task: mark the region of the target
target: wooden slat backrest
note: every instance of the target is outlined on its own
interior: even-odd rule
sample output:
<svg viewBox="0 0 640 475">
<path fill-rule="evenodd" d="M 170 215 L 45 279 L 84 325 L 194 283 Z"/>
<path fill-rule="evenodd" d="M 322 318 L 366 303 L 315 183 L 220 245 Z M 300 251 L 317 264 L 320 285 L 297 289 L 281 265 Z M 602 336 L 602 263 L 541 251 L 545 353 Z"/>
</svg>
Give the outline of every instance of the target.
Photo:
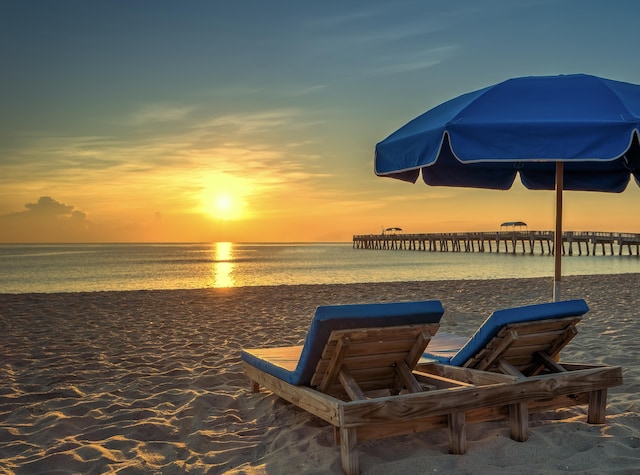
<svg viewBox="0 0 640 475">
<path fill-rule="evenodd" d="M 573 338 L 577 333 L 576 325 L 582 317 L 566 317 L 534 322 L 525 322 L 505 325 L 489 343 L 463 366 L 476 369 L 499 371 L 498 366 L 501 361 L 508 363 L 527 376 L 538 374 L 545 366 L 536 355 L 538 353 L 544 353 L 554 359 L 559 353 Z"/>
<path fill-rule="evenodd" d="M 363 391 L 389 388 L 393 386 L 397 374 L 396 365 L 399 361 L 405 361 L 409 367 L 414 368 L 432 336 L 436 332 L 440 324 L 434 323 L 427 324 L 343 330 L 333 331 L 324 350 L 311 381 L 311 386 L 318 386 L 322 384 L 326 373 L 331 370 L 331 362 L 335 352 L 339 350 L 344 353 L 341 357 L 340 367 L 348 372 L 349 376 L 358 384 Z M 331 385 L 322 388 L 327 393 L 332 394 L 345 392 L 337 378 L 332 378 Z"/>
</svg>

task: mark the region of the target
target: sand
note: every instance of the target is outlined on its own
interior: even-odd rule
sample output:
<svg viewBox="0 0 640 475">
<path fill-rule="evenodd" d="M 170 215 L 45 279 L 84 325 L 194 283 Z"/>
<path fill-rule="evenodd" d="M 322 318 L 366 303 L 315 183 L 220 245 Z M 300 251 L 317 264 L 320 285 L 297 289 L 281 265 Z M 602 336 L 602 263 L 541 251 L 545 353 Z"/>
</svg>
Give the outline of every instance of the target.
<svg viewBox="0 0 640 475">
<path fill-rule="evenodd" d="M 512 280 L 456 281 L 271 287 L 191 290 L 0 295 L 0 473 L 121 473 L 309 474 L 340 473 L 339 448 L 334 445 L 332 427 L 267 392 L 252 395 L 241 369 L 239 350 L 247 347 L 301 344 L 315 307 L 322 304 L 432 299 L 441 299 L 446 310 L 440 330 L 468 336 L 493 309 L 549 301 L 551 290 L 549 278 Z M 575 340 L 565 349 L 562 360 L 623 366 L 625 385 L 609 390 L 607 425 L 587 425 L 583 406 L 538 416 L 531 422 L 530 439 L 522 444 L 511 440 L 506 422 L 469 425 L 467 454 L 450 456 L 445 430 L 362 443 L 359 447 L 361 471 L 365 474 L 452 473 L 463 474 L 640 473 L 640 274 L 564 277 L 563 298 L 585 298 L 591 307 Z"/>
</svg>

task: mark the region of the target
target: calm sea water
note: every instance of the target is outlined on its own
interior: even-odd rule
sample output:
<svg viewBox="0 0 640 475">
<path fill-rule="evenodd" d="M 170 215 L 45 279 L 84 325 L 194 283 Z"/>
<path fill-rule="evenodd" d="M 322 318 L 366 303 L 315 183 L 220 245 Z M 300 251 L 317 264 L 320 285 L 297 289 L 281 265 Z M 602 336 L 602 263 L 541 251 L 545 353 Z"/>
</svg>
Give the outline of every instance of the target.
<svg viewBox="0 0 640 475">
<path fill-rule="evenodd" d="M 0 245 L 0 293 L 61 292 L 161 289 L 185 289 L 242 286 L 376 282 L 541 277 L 553 276 L 553 256 L 497 253 L 464 253 L 353 249 L 351 243 L 327 244 L 265 244 L 213 243 L 209 244 L 58 244 L 36 245 Z M 563 258 L 563 275 L 611 274 L 640 272 L 640 259 L 636 256 L 567 256 Z"/>
</svg>

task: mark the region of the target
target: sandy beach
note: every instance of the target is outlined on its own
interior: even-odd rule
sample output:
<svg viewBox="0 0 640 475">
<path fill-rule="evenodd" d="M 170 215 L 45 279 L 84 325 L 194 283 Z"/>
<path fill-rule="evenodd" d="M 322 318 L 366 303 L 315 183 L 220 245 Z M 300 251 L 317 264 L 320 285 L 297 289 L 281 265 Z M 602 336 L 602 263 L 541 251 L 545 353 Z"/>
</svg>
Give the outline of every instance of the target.
<svg viewBox="0 0 640 475">
<path fill-rule="evenodd" d="M 67 473 L 111 473 L 308 474 L 341 473 L 339 455 L 330 426 L 269 393 L 251 394 L 240 364 L 240 348 L 301 344 L 316 306 L 326 304 L 441 299 L 446 310 L 440 330 L 467 336 L 495 309 L 548 301 L 551 294 L 551 279 L 456 281 L 240 288 L 192 290 L 0 295 L 0 474 Z M 441 473 L 466 474 L 640 473 L 640 274 L 616 275 L 564 277 L 563 298 L 585 298 L 591 309 L 579 326 L 579 334 L 562 354 L 565 361 L 618 365 L 623 367 L 624 385 L 609 391 L 606 425 L 587 425 L 585 408 L 581 407 L 535 416 L 527 443 L 511 441 L 506 423 L 479 423 L 467 427 L 468 451 L 465 455 L 449 455 L 445 430 L 362 443 L 359 447 L 361 471 L 365 474 Z"/>
</svg>

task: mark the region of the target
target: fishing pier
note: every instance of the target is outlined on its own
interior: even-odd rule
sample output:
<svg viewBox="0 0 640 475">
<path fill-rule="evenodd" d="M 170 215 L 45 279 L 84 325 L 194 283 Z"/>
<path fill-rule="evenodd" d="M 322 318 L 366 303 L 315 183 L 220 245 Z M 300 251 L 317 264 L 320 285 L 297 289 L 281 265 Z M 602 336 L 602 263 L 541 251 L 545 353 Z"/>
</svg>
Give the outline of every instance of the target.
<svg viewBox="0 0 640 475">
<path fill-rule="evenodd" d="M 537 231 L 520 230 L 516 231 L 481 232 L 431 233 L 412 234 L 395 232 L 390 233 L 358 235 L 353 235 L 353 249 L 392 250 L 406 250 L 440 252 L 490 252 L 554 254 L 554 233 L 550 231 Z M 583 231 L 579 232 L 567 231 L 562 235 L 562 254 L 595 255 L 609 255 L 622 254 L 640 256 L 640 234 Z"/>
</svg>

